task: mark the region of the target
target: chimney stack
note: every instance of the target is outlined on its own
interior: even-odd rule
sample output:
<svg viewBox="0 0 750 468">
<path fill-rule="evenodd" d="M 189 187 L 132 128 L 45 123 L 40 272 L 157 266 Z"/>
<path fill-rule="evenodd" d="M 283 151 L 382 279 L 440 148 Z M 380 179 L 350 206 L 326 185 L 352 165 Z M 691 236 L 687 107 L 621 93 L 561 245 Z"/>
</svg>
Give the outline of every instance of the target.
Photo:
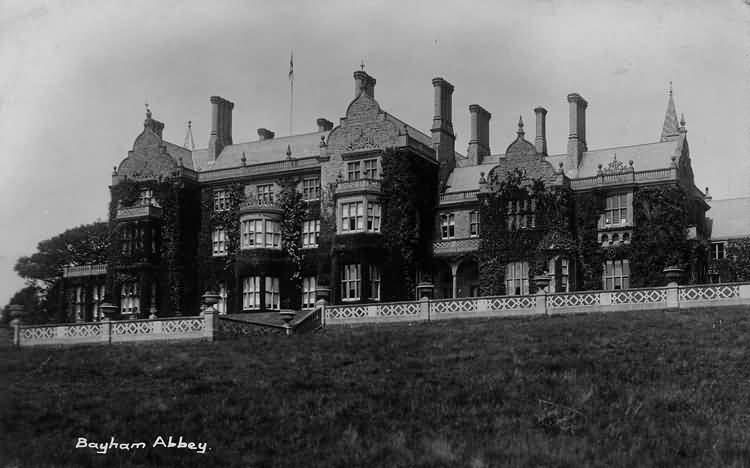
<svg viewBox="0 0 750 468">
<path fill-rule="evenodd" d="M 208 146 L 209 158 L 214 161 L 220 154 L 224 147 L 232 144 L 232 110 L 235 104 L 218 96 L 212 96 L 210 100 L 212 107 L 212 112 L 211 129 Z"/>
<path fill-rule="evenodd" d="M 330 121 L 324 118 L 318 118 L 316 121 L 318 128 L 318 132 L 323 132 L 330 131 L 333 127 L 333 123 Z"/>
<path fill-rule="evenodd" d="M 470 117 L 470 131 L 471 131 L 468 149 L 468 155 L 471 165 L 475 165 L 482 164 L 483 158 L 490 155 L 489 136 L 489 122 L 491 118 L 491 114 L 483 108 L 476 104 L 469 105 Z"/>
<path fill-rule="evenodd" d="M 269 140 L 274 138 L 275 134 L 274 132 L 269 130 L 265 128 L 258 128 L 257 131 L 258 136 L 260 141 Z"/>
<path fill-rule="evenodd" d="M 376 79 L 372 77 L 368 74 L 362 70 L 359 70 L 354 72 L 353 76 L 355 81 L 355 98 L 359 96 L 361 92 L 365 92 L 369 97 L 374 99 L 374 88 L 376 83 Z"/>
<path fill-rule="evenodd" d="M 577 93 L 573 93 L 566 96 L 570 104 L 569 108 L 570 116 L 569 124 L 570 128 L 568 142 L 568 155 L 571 163 L 570 167 L 578 168 L 580 164 L 583 152 L 587 151 L 586 135 L 585 112 L 588 105 L 587 101 Z"/>
<path fill-rule="evenodd" d="M 536 117 L 536 129 L 535 146 L 537 154 L 547 155 L 546 125 L 546 118 L 547 110 L 541 106 L 534 109 Z"/>
<path fill-rule="evenodd" d="M 433 124 L 431 129 L 432 139 L 432 144 L 435 151 L 435 155 L 440 164 L 439 174 L 441 185 L 445 184 L 450 173 L 455 167 L 455 136 L 452 124 L 452 94 L 455 88 L 451 84 L 442 78 L 438 77 L 432 80 L 434 91 L 434 111 Z"/>
</svg>

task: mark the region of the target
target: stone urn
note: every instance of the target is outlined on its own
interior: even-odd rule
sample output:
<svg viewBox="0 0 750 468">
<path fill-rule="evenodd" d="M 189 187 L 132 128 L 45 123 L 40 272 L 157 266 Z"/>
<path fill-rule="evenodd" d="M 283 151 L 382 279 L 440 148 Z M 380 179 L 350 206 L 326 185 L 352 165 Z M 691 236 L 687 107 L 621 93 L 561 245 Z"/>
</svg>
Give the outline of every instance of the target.
<svg viewBox="0 0 750 468">
<path fill-rule="evenodd" d="M 217 293 L 212 290 L 208 290 L 203 294 L 202 299 L 203 303 L 205 304 L 206 308 L 201 314 L 207 310 L 215 311 L 214 306 L 220 301 L 220 297 Z"/>
<path fill-rule="evenodd" d="M 672 265 L 674 266 L 669 266 L 664 269 L 663 272 L 665 275 L 668 284 L 679 284 L 683 277 L 685 272 L 682 268 Z"/>
<path fill-rule="evenodd" d="M 116 319 L 118 308 L 114 305 L 108 302 L 103 302 L 99 308 L 104 317 L 110 320 Z"/>
<path fill-rule="evenodd" d="M 538 293 L 544 292 L 549 285 L 551 281 L 551 277 L 546 274 L 538 274 L 533 277 L 533 283 Z"/>
<path fill-rule="evenodd" d="M 416 287 L 418 299 L 426 298 L 429 299 L 433 299 L 434 295 L 434 284 L 431 282 L 425 281 L 419 283 Z"/>
<path fill-rule="evenodd" d="M 315 289 L 316 302 L 321 299 L 325 300 L 327 304 L 330 300 L 331 289 L 328 286 L 324 285 L 320 285 Z"/>
</svg>

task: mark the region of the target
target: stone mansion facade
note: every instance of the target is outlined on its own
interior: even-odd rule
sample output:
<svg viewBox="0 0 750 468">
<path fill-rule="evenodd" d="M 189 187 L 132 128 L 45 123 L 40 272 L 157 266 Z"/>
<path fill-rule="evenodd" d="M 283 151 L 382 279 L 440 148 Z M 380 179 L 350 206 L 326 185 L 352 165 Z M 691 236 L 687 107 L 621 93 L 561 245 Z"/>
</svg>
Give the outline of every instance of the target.
<svg viewBox="0 0 750 468">
<path fill-rule="evenodd" d="M 548 154 L 545 107 L 534 108 L 534 134 L 528 138 L 523 120 L 519 119 L 516 137 L 501 154 L 490 150 L 490 113 L 478 104 L 469 106 L 471 133 L 466 155 L 456 151 L 453 126 L 452 85 L 443 78 L 433 78 L 434 108 L 429 135 L 382 109 L 375 97 L 376 80 L 362 69 L 354 72 L 354 95 L 338 125 L 320 117 L 313 132 L 281 137 L 261 127 L 256 141 L 234 142 L 232 130 L 233 103 L 218 96 L 211 97 L 211 130 L 206 148 L 192 149 L 162 139 L 163 125 L 149 112 L 131 150 L 113 172 L 109 218 L 113 242 L 107 265 L 72 267 L 65 272 L 66 306 L 73 320 L 98 319 L 98 305 L 105 298 L 119 306 L 122 316 L 134 317 L 199 314 L 200 297 L 208 288 L 219 292 L 221 313 L 311 308 L 322 285 L 329 289 L 332 304 L 415 299 L 415 291 L 395 292 L 394 272 L 389 269 L 388 216 L 399 211 L 385 200 L 394 175 L 386 173 L 385 160 L 391 152 L 418 163 L 419 173 L 405 174 L 403 180 L 433 178 L 434 192 L 412 194 L 424 199 L 427 214 L 416 221 L 421 227 L 411 242 L 430 248 L 416 268 L 404 270 L 414 283 L 430 280 L 436 297 L 463 297 L 498 294 L 530 294 L 534 274 L 545 273 L 551 278 L 549 290 L 556 292 L 589 289 L 621 289 L 638 285 L 637 272 L 655 265 L 638 265 L 630 247 L 639 241 L 641 194 L 654 188 L 668 188 L 679 195 L 684 212 L 683 240 L 690 245 L 708 241 L 707 199 L 694 182 L 684 120 L 678 120 L 671 91 L 659 141 L 615 148 L 590 149 L 587 144 L 587 101 L 577 93 L 567 95 L 570 122 L 567 153 Z M 707 281 L 707 263 L 697 256 L 684 262 L 690 282 Z M 289 193 L 297 194 L 299 211 L 290 220 Z M 295 248 L 288 247 L 289 230 L 298 229 Z"/>
</svg>

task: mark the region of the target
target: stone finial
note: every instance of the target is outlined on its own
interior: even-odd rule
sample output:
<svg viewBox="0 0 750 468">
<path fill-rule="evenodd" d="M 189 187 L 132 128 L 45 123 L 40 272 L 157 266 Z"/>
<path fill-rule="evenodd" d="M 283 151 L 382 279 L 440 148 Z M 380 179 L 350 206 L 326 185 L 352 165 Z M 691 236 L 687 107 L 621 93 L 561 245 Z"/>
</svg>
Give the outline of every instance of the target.
<svg viewBox="0 0 750 468">
<path fill-rule="evenodd" d="M 683 127 L 684 127 L 686 123 L 684 115 L 684 113 L 681 113 L 680 125 Z"/>
<path fill-rule="evenodd" d="M 678 166 L 677 162 L 677 158 L 674 154 L 672 157 L 671 155 L 671 165 L 672 167 L 676 167 Z"/>
<path fill-rule="evenodd" d="M 116 176 L 118 175 L 117 166 L 113 166 L 113 171 L 112 176 Z"/>
<path fill-rule="evenodd" d="M 564 164 L 561 160 L 561 162 L 559 162 L 557 173 L 559 174 L 563 174 L 564 172 Z"/>
<path fill-rule="evenodd" d="M 518 128 L 517 133 L 520 138 L 522 138 L 525 133 L 523 129 L 524 125 L 523 120 L 521 115 L 519 115 Z"/>
<path fill-rule="evenodd" d="M 246 166 L 247 162 L 247 160 L 245 152 L 243 150 L 242 155 L 241 162 L 243 167 Z"/>
<path fill-rule="evenodd" d="M 179 167 L 183 167 L 184 165 L 183 159 L 181 155 L 178 159 L 178 161 Z"/>
<path fill-rule="evenodd" d="M 603 166 L 600 162 L 597 167 L 597 175 L 602 175 L 603 171 Z"/>
<path fill-rule="evenodd" d="M 287 159 L 291 159 L 292 155 L 292 153 L 290 145 L 287 146 L 286 155 Z"/>
<path fill-rule="evenodd" d="M 628 162 L 630 170 L 633 171 L 634 169 L 634 162 L 632 159 Z"/>
<path fill-rule="evenodd" d="M 486 177 L 485 179 L 485 174 L 484 172 L 480 172 L 480 175 L 479 184 L 486 184 L 487 182 Z"/>
<path fill-rule="evenodd" d="M 321 140 L 319 145 L 321 149 L 322 148 L 328 147 L 325 141 L 325 136 L 321 135 Z"/>
<path fill-rule="evenodd" d="M 149 120 L 152 118 L 152 113 L 149 107 L 149 104 L 147 103 L 145 103 L 146 113 L 146 119 Z"/>
</svg>

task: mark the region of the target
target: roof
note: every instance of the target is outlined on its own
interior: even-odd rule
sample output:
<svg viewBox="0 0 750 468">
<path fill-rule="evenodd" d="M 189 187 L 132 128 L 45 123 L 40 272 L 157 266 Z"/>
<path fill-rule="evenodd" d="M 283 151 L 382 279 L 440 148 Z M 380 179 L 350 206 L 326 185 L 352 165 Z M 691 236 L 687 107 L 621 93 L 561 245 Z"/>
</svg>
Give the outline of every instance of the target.
<svg viewBox="0 0 750 468">
<path fill-rule="evenodd" d="M 606 168 L 615 158 L 627 165 L 632 159 L 634 171 L 640 171 L 670 167 L 672 156 L 679 156 L 681 151 L 683 138 L 676 138 L 668 141 L 629 146 L 615 147 L 583 152 L 582 160 L 577 172 L 574 177 L 585 177 L 596 176 L 599 164 Z"/>
<path fill-rule="evenodd" d="M 710 208 L 706 216 L 712 220 L 712 239 L 729 239 L 750 236 L 750 197 L 742 197 L 737 198 L 718 200 L 713 200 L 709 202 Z"/>
<path fill-rule="evenodd" d="M 329 131 L 324 131 L 255 141 L 235 144 L 224 147 L 215 162 L 209 161 L 207 148 L 192 151 L 194 168 L 199 171 L 222 169 L 242 166 L 242 158 L 244 153 L 246 160 L 246 164 L 250 165 L 283 160 L 287 157 L 287 149 L 291 149 L 291 157 L 298 158 L 316 156 L 320 155 L 320 147 L 321 137 L 327 137 Z"/>
<path fill-rule="evenodd" d="M 164 140 L 163 142 L 166 146 L 167 152 L 172 156 L 175 161 L 179 164 L 181 157 L 182 161 L 182 165 L 190 169 L 194 169 L 193 160 L 190 150 L 179 145 Z"/>
<path fill-rule="evenodd" d="M 484 172 L 485 176 L 498 164 L 495 163 L 485 164 L 461 167 L 456 167 L 449 176 L 447 183 L 447 188 L 446 193 L 474 190 L 478 190 L 479 186 L 478 184 L 482 172 Z"/>
<path fill-rule="evenodd" d="M 408 132 L 411 137 L 423 144 L 431 148 L 432 144 L 431 137 L 427 136 L 426 134 L 412 126 L 404 122 L 390 113 L 383 111 L 385 114 L 387 119 L 391 121 L 396 124 L 399 129 L 406 127 Z"/>
</svg>

